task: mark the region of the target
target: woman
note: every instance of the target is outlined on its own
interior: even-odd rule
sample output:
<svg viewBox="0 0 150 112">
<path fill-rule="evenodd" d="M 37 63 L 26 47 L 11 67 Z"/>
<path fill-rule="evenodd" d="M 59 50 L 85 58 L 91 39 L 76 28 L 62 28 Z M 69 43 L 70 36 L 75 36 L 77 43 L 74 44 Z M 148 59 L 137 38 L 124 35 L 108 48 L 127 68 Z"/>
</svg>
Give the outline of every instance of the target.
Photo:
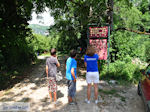
<svg viewBox="0 0 150 112">
<path fill-rule="evenodd" d="M 98 88 L 99 78 L 98 65 L 98 61 L 99 57 L 98 54 L 95 54 L 96 51 L 95 50 L 92 46 L 88 46 L 87 50 L 86 51 L 86 55 L 84 57 L 84 64 L 87 69 L 86 80 L 88 85 L 87 90 L 87 99 L 84 101 L 89 104 L 90 103 L 91 89 L 91 83 L 94 83 L 94 88 L 95 102 L 97 105 L 98 101 Z"/>
</svg>

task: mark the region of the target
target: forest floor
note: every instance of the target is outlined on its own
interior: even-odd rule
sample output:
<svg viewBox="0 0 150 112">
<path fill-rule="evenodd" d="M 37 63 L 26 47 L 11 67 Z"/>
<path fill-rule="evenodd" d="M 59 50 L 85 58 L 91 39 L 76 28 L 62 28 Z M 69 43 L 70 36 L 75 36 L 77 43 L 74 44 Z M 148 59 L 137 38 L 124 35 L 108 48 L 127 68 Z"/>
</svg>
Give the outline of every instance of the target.
<svg viewBox="0 0 150 112">
<path fill-rule="evenodd" d="M 26 102 L 30 103 L 30 111 L 33 112 L 144 112 L 144 105 L 142 100 L 137 94 L 137 85 L 119 85 L 116 83 L 109 83 L 105 81 L 101 80 L 100 79 L 99 90 L 99 96 L 100 102 L 97 104 L 94 103 L 94 98 L 93 87 L 92 90 L 91 99 L 91 103 L 87 105 L 84 101 L 86 97 L 87 85 L 84 77 L 85 73 L 85 68 L 81 67 L 83 66 L 78 67 L 77 91 L 76 97 L 77 105 L 69 105 L 67 102 L 67 88 L 65 76 L 65 63 L 66 57 L 60 57 L 59 60 L 62 66 L 58 69 L 62 72 L 64 79 L 59 82 L 58 83 L 58 103 L 56 107 L 53 102 L 50 102 L 48 92 L 46 77 L 45 70 L 45 57 L 40 57 L 38 58 L 43 60 L 43 61 L 40 65 L 33 67 L 30 71 L 26 71 L 30 77 L 26 78 L 20 82 L 16 84 L 11 88 L 6 90 L 0 91 L 0 102 Z"/>
</svg>

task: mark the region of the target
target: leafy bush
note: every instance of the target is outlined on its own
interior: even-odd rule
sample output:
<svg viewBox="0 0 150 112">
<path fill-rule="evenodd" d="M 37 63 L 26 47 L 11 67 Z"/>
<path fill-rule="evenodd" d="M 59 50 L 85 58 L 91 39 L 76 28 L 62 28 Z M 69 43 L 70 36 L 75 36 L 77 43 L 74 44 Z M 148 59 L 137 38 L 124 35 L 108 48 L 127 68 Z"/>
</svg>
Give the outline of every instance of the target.
<svg viewBox="0 0 150 112">
<path fill-rule="evenodd" d="M 123 60 L 124 58 L 124 57 L 128 56 L 132 57 L 136 57 L 140 58 L 140 60 L 144 61 L 148 60 L 147 59 L 150 55 L 148 50 L 149 48 L 150 40 L 149 42 L 148 36 L 143 35 L 139 35 L 129 32 L 121 32 L 117 31 L 119 32 L 114 32 L 111 38 L 110 47 L 111 47 L 110 49 L 111 59 L 112 61 L 119 60 Z"/>
<path fill-rule="evenodd" d="M 50 40 L 48 37 L 36 34 L 34 34 L 34 38 L 32 39 L 31 46 L 33 46 L 34 51 L 39 53 L 43 53 L 45 51 L 49 49 L 50 45 L 49 46 Z"/>
<path fill-rule="evenodd" d="M 8 47 L 5 51 L 5 49 L 0 50 L 0 66 L 1 66 L 0 70 L 5 71 L 5 70 L 8 71 L 14 70 L 17 66 L 29 64 L 31 64 L 31 62 L 33 62 L 36 58 L 35 54 L 31 46 L 29 46 L 29 44 L 26 39 L 17 39 L 19 40 L 15 40 L 18 42 L 11 43 L 11 46 L 8 50 Z M 27 37 L 25 38 L 29 38 L 31 37 Z"/>
<path fill-rule="evenodd" d="M 109 68 L 109 72 L 108 70 L 108 66 L 106 65 L 104 65 L 103 69 L 100 73 L 100 77 L 102 77 L 102 79 L 108 79 L 119 80 L 123 80 L 136 83 L 140 78 L 140 70 L 139 66 L 136 65 L 131 63 L 132 62 L 127 62 L 118 60 L 118 61 L 113 62 L 115 63 L 110 63 Z"/>
<path fill-rule="evenodd" d="M 34 34 L 34 37 L 31 41 L 30 47 L 33 47 L 34 52 L 38 52 L 40 54 L 45 52 L 46 50 L 46 52 L 50 50 L 48 49 L 54 48 L 58 47 L 57 46 L 58 37 L 57 36 L 55 37 L 50 37 L 49 35 L 49 37 L 37 34 Z"/>
</svg>

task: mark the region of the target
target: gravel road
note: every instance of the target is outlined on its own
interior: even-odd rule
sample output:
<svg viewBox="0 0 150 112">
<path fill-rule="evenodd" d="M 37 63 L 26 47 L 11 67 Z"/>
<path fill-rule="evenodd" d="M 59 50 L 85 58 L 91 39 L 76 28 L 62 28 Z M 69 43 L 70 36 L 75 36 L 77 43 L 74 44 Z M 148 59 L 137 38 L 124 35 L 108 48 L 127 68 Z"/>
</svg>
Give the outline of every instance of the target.
<svg viewBox="0 0 150 112">
<path fill-rule="evenodd" d="M 19 83 L 18 82 L 15 86 L 10 89 L 6 90 L 0 92 L 0 102 L 26 102 L 30 103 L 30 111 L 33 112 L 144 112 L 144 105 L 142 100 L 137 94 L 137 86 L 135 85 L 131 85 L 123 86 L 113 83 L 108 83 L 105 81 L 100 80 L 99 89 L 99 97 L 100 101 L 98 104 L 94 104 L 93 100 L 94 96 L 93 89 L 92 87 L 91 103 L 89 104 L 84 103 L 84 99 L 86 98 L 86 89 L 87 85 L 85 80 L 82 76 L 77 79 L 77 93 L 76 97 L 77 105 L 68 105 L 67 102 L 67 87 L 65 78 L 59 82 L 58 83 L 58 103 L 55 107 L 54 103 L 49 101 L 48 89 L 47 86 L 45 70 L 45 63 L 42 63 L 31 70 L 33 71 L 29 73 L 30 77 L 25 79 Z M 58 69 L 61 71 L 64 77 L 65 73 L 65 69 L 64 65 L 65 65 L 64 57 L 62 57 L 61 59 L 60 57 L 61 68 Z M 80 74 L 85 73 L 85 70 L 78 68 L 78 71 Z M 45 60 L 44 56 L 39 58 L 45 61 L 44 58 Z"/>
</svg>

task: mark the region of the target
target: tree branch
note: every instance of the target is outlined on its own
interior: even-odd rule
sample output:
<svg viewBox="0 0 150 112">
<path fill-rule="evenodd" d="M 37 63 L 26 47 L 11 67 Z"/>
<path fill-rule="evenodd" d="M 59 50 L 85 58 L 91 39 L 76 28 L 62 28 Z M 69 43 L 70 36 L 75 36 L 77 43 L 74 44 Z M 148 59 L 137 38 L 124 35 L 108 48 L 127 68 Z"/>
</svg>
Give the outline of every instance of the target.
<svg viewBox="0 0 150 112">
<path fill-rule="evenodd" d="M 118 28 L 114 30 L 116 31 L 121 30 L 125 30 L 131 32 L 137 33 L 137 34 L 150 35 L 150 33 L 143 31 L 145 32 L 142 32 L 140 31 L 127 28 Z"/>
</svg>

